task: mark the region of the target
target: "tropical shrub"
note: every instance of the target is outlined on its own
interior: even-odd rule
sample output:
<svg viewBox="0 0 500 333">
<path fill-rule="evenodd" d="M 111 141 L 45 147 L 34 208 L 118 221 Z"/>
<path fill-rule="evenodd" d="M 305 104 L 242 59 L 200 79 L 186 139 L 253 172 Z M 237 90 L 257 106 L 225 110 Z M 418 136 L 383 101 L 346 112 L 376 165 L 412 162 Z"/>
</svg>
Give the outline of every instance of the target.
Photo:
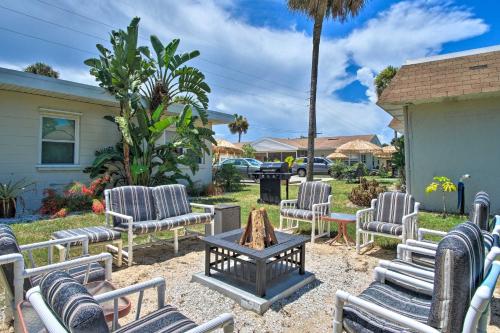
<svg viewBox="0 0 500 333">
<path fill-rule="evenodd" d="M 380 185 L 377 181 L 373 180 L 369 181 L 365 178 L 361 178 L 360 184 L 352 189 L 348 197 L 350 201 L 356 205 L 365 207 L 369 207 L 372 200 L 377 198 L 379 194 L 385 192 L 386 188 Z"/>
<path fill-rule="evenodd" d="M 235 191 L 239 190 L 241 187 L 241 183 L 242 177 L 238 171 L 233 165 L 225 164 L 218 169 L 215 174 L 215 183 L 217 186 L 221 186 L 224 190 L 228 192 Z"/>
<path fill-rule="evenodd" d="M 291 169 L 295 159 L 294 158 L 293 156 L 287 156 L 284 161 L 285 162 L 287 163 L 289 168 Z"/>
<path fill-rule="evenodd" d="M 448 177 L 442 176 L 433 177 L 433 181 L 427 186 L 425 190 L 426 194 L 429 194 L 437 191 L 441 192 L 443 208 L 442 215 L 443 218 L 446 218 L 447 214 L 446 207 L 446 194 L 448 193 L 457 191 L 457 187 Z"/>
<path fill-rule="evenodd" d="M 242 147 L 243 153 L 243 157 L 248 158 L 254 158 L 255 156 L 256 151 L 254 147 L 252 145 L 248 144 L 244 144 Z"/>
<path fill-rule="evenodd" d="M 7 183 L 0 183 L 0 218 L 10 218 L 15 216 L 17 208 L 17 204 L 18 200 L 24 205 L 24 201 L 22 195 L 30 186 L 34 184 L 33 182 L 30 182 L 25 179 L 22 179 L 18 181 L 9 180 Z"/>
<path fill-rule="evenodd" d="M 344 163 L 340 161 L 335 161 L 330 167 L 330 174 L 333 178 L 338 179 L 343 179 L 348 168 L 348 166 Z"/>
<path fill-rule="evenodd" d="M 110 174 L 113 184 L 122 185 L 128 184 L 152 186 L 159 184 L 175 183 L 180 179 L 190 180 L 178 166 L 183 165 L 188 167 L 192 173 L 198 171 L 200 158 L 209 153 L 209 143 L 216 143 L 213 137 L 214 132 L 206 126 L 208 122 L 208 94 L 211 90 L 205 81 L 205 76 L 197 68 L 186 65 L 188 61 L 200 55 L 199 51 L 177 54 L 177 49 L 181 40 L 175 39 L 165 46 L 161 42 L 156 36 L 151 36 L 151 42 L 156 56 L 152 56 L 148 48 L 137 44 L 139 18 L 134 18 L 126 30 L 112 31 L 111 36 L 112 52 L 100 44 L 96 45 L 101 57 L 86 60 L 85 64 L 91 67 L 90 72 L 100 84 L 120 101 L 120 117 L 105 117 L 116 123 L 122 135 L 121 147 L 106 148 L 96 153 L 96 158 L 91 168 L 87 170 L 92 176 Z M 165 130 L 170 126 L 175 127 L 175 136 L 165 144 L 158 144 Z M 181 112 L 177 115 L 166 114 L 174 105 L 181 106 Z"/>
</svg>

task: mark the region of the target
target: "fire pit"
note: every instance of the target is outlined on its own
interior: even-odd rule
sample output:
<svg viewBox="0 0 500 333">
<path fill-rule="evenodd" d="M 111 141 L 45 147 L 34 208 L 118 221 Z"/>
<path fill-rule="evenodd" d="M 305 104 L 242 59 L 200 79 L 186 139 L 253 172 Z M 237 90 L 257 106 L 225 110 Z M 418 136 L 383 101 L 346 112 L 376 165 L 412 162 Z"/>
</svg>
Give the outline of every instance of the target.
<svg viewBox="0 0 500 333">
<path fill-rule="evenodd" d="M 239 301 L 242 306 L 260 313 L 265 312 L 273 302 L 292 293 L 299 288 L 315 279 L 314 275 L 305 271 L 305 243 L 309 241 L 307 237 L 279 232 L 274 232 L 270 223 L 266 223 L 267 215 L 263 220 L 249 218 L 249 222 L 246 229 L 239 229 L 204 238 L 205 248 L 205 272 L 193 275 L 194 279 Z M 262 210 L 251 212 L 255 216 L 262 216 Z"/>
</svg>

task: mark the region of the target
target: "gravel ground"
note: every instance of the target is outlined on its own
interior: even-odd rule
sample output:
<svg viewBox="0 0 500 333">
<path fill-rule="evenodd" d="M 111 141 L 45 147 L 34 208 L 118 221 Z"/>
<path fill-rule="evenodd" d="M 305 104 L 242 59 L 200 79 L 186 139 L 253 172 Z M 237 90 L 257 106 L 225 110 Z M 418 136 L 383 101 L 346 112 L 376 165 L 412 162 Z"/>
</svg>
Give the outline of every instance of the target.
<svg viewBox="0 0 500 333">
<path fill-rule="evenodd" d="M 197 323 L 201 323 L 225 312 L 230 312 L 235 316 L 235 332 L 331 332 L 335 293 L 339 288 L 356 295 L 368 286 L 373 279 L 372 271 L 380 259 L 392 259 L 396 252 L 376 248 L 360 256 L 356 255 L 354 248 L 348 248 L 344 246 L 331 246 L 323 244 L 306 244 L 306 269 L 316 274 L 317 281 L 303 288 L 292 295 L 276 303 L 262 316 L 242 308 L 232 300 L 191 280 L 193 274 L 204 270 L 204 255 L 201 241 L 192 239 L 181 242 L 179 256 L 174 256 L 171 248 L 166 246 L 154 246 L 134 251 L 134 256 L 138 262 L 130 268 L 125 266 L 113 272 L 113 283 L 119 288 L 156 277 L 164 277 L 167 283 L 166 294 L 166 303 L 173 305 Z M 493 317 L 488 332 L 500 332 L 500 303 L 498 298 L 492 304 Z M 142 315 L 156 309 L 156 295 L 154 291 L 145 292 Z M 135 317 L 135 309 L 121 321 L 122 325 Z M 137 299 L 137 294 L 131 297 L 134 309 Z M 496 297 L 500 296 L 500 288 L 497 287 Z"/>
<path fill-rule="evenodd" d="M 204 270 L 204 256 L 200 241 L 194 240 L 181 242 L 179 256 L 173 257 L 171 249 L 160 246 L 134 251 L 134 258 L 140 258 L 137 265 L 124 269 L 113 274 L 113 282 L 120 287 L 159 276 L 165 278 L 167 283 L 167 303 L 174 305 L 196 322 L 200 323 L 225 312 L 234 313 L 236 330 L 242 332 L 320 332 L 331 331 L 335 291 L 340 288 L 352 293 L 357 294 L 367 287 L 373 278 L 372 273 L 373 268 L 381 258 L 391 258 L 394 251 L 372 250 L 369 255 L 357 256 L 354 249 L 341 246 L 331 246 L 323 244 L 306 245 L 306 269 L 316 274 L 317 281 L 303 288 L 287 298 L 275 304 L 262 316 L 242 308 L 232 300 L 191 280 L 193 274 Z M 152 310 L 156 305 L 154 296 L 150 293 L 145 309 Z"/>
</svg>

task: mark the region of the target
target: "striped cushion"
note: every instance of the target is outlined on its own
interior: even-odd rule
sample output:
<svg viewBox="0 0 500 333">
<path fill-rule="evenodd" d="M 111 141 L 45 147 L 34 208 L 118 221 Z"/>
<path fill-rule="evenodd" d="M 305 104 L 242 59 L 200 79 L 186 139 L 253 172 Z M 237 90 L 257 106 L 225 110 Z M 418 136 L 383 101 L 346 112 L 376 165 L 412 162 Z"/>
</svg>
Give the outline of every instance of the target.
<svg viewBox="0 0 500 333">
<path fill-rule="evenodd" d="M 104 332 L 110 332 L 107 326 L 102 308 L 82 285 L 65 272 L 56 271 L 47 274 L 40 280 L 40 288 L 42 296 L 44 300 L 61 322 L 69 331 L 74 333 L 93 332 L 99 333 Z"/>
<path fill-rule="evenodd" d="M 17 240 L 17 239 L 9 225 L 0 225 L 0 256 L 6 255 L 10 254 L 21 253 Z M 13 295 L 14 287 L 14 266 L 13 262 L 8 264 L 0 265 L 0 267 Z M 26 291 L 32 287 L 30 279 L 24 279 L 24 290 Z"/>
<path fill-rule="evenodd" d="M 386 192 L 380 194 L 376 203 L 376 213 L 374 219 L 377 221 L 398 224 L 402 224 L 402 220 L 403 216 L 410 214 L 414 212 L 415 201 L 413 197 L 409 194 L 400 192 Z"/>
<path fill-rule="evenodd" d="M 157 219 L 161 220 L 172 217 L 188 214 L 192 212 L 188 199 L 186 188 L 184 185 L 178 184 L 173 185 L 168 185 L 158 186 L 152 189 L 152 191 L 156 209 Z"/>
<path fill-rule="evenodd" d="M 281 211 L 281 215 L 286 217 L 293 218 L 308 220 L 313 220 L 313 213 L 311 210 L 295 209 L 282 209 Z"/>
<path fill-rule="evenodd" d="M 156 215 L 151 188 L 140 186 L 122 186 L 124 187 L 119 187 L 109 190 L 110 210 L 115 212 L 133 217 L 133 221 L 147 221 L 156 219 Z M 117 217 L 113 217 L 114 226 L 127 221 Z"/>
<path fill-rule="evenodd" d="M 121 239 L 121 233 L 117 231 L 105 227 L 99 226 L 93 226 L 95 227 L 90 227 L 71 229 L 58 231 L 53 233 L 52 235 L 54 239 L 62 239 L 70 237 L 79 236 L 84 235 L 88 237 L 90 243 L 96 243 L 109 241 L 114 240 Z M 71 243 L 72 246 L 77 245 L 81 245 L 81 241 Z"/>
<path fill-rule="evenodd" d="M 461 224 L 448 233 L 439 243 L 436 255 L 435 275 L 433 300 L 428 324 L 433 327 L 443 332 L 460 332 L 472 297 L 482 281 L 485 255 L 482 233 L 478 226 L 470 222 Z"/>
<path fill-rule="evenodd" d="M 430 296 L 419 294 L 395 285 L 383 284 L 379 282 L 373 282 L 368 288 L 359 295 L 359 297 L 369 302 L 395 312 L 403 316 L 408 317 L 423 323 L 427 322 L 431 304 L 431 300 Z M 343 322 L 344 328 L 348 333 L 373 332 L 388 333 L 407 332 L 408 328 L 396 323 L 392 323 L 376 315 L 367 312 L 353 305 L 347 305 L 344 309 L 344 318 Z"/>
<path fill-rule="evenodd" d="M 82 265 L 71 268 L 68 271 L 69 275 L 78 282 L 82 284 L 85 282 L 85 275 L 87 274 L 87 270 L 89 270 L 89 274 L 88 277 L 87 282 L 105 281 L 105 270 L 102 266 L 97 263 L 90 263 L 90 270 L 87 265 Z M 42 275 L 32 277 L 32 281 L 33 285 L 38 285 L 43 277 Z"/>
<path fill-rule="evenodd" d="M 313 204 L 317 204 L 324 203 L 328 202 L 328 197 L 331 193 L 331 185 L 321 182 L 305 182 L 300 185 L 298 193 L 298 198 L 296 208 L 306 210 L 312 210 Z M 329 206 L 323 212 L 325 215 L 329 213 Z"/>
<path fill-rule="evenodd" d="M 490 231 L 489 219 L 490 211 L 490 200 L 489 195 L 485 192 L 481 191 L 476 194 L 474 199 L 473 206 L 470 213 L 470 221 L 474 223 L 479 226 L 483 230 Z"/>
<path fill-rule="evenodd" d="M 401 224 L 386 223 L 384 222 L 373 221 L 371 222 L 366 222 L 361 225 L 362 229 L 365 230 L 374 232 L 378 232 L 398 236 L 402 235 L 402 229 L 403 229 Z"/>
<path fill-rule="evenodd" d="M 493 246 L 495 242 L 495 237 L 490 233 L 488 231 L 482 230 L 484 246 L 486 251 L 489 252 Z"/>
<path fill-rule="evenodd" d="M 116 333 L 125 333 L 123 332 L 131 333 L 136 332 L 140 333 L 153 332 L 159 332 L 166 333 L 173 332 L 178 333 L 185 332 L 196 327 L 196 324 L 181 313 L 175 308 L 167 304 L 166 306 L 124 326 L 113 332 Z"/>
<path fill-rule="evenodd" d="M 191 213 L 180 216 L 173 217 L 161 220 L 157 220 L 140 222 L 133 222 L 133 230 L 134 234 L 141 234 L 152 233 L 165 230 L 169 230 L 177 227 L 193 225 L 200 224 L 206 224 L 210 223 L 213 217 L 212 213 Z M 128 223 L 124 223 L 117 227 L 117 229 L 122 230 L 128 230 Z"/>
</svg>

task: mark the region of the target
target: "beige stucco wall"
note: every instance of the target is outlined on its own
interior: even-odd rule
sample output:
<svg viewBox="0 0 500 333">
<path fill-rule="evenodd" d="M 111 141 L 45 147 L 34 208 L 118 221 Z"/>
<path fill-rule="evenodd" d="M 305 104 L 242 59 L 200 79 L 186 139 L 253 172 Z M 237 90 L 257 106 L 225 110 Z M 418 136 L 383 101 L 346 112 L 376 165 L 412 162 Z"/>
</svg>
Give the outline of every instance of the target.
<svg viewBox="0 0 500 333">
<path fill-rule="evenodd" d="M 433 177 L 443 175 L 449 177 L 456 183 L 462 174 L 470 174 L 471 178 L 466 181 L 466 209 L 470 207 L 474 195 L 477 191 L 484 190 L 490 194 L 492 201 L 492 208 L 495 213 L 500 213 L 500 98 L 492 98 L 467 101 L 455 101 L 413 106 L 408 107 L 408 132 L 410 147 L 409 180 L 412 194 L 423 204 L 424 209 L 433 210 L 440 210 L 442 206 L 439 194 L 426 195 L 424 191 L 427 184 L 431 182 Z M 457 194 L 453 193 L 448 196 L 449 207 L 455 210 L 457 203 Z"/>
<path fill-rule="evenodd" d="M 61 188 L 73 181 L 83 181 L 88 182 L 89 176 L 81 171 L 92 163 L 95 150 L 114 144 L 119 138 L 116 125 L 102 118 L 106 115 L 111 115 L 117 112 L 116 108 L 31 94 L 7 91 L 0 91 L 0 181 L 23 178 L 37 182 L 34 188 L 24 195 L 27 208 L 31 210 L 39 208 L 43 190 L 48 187 Z M 39 144 L 41 108 L 51 109 L 60 111 L 80 113 L 79 167 L 53 169 L 55 170 L 38 168 L 40 152 Z"/>
</svg>

